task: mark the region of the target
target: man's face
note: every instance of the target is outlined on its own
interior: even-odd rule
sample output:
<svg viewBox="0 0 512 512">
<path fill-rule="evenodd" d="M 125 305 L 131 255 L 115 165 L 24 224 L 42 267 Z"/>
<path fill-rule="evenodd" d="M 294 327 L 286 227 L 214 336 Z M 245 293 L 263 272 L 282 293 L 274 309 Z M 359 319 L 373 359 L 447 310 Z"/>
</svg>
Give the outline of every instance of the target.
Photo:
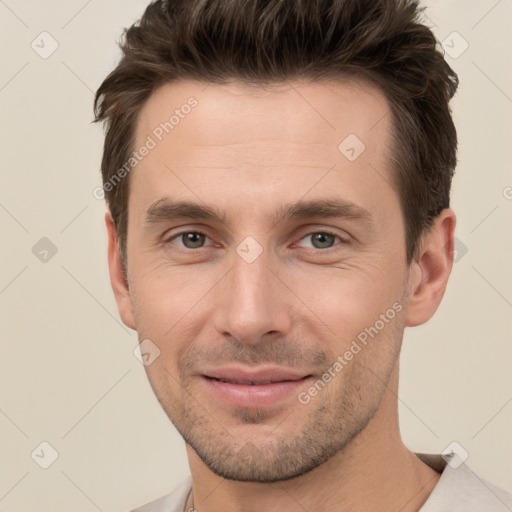
<svg viewBox="0 0 512 512">
<path fill-rule="evenodd" d="M 405 318 L 408 280 L 404 225 L 389 159 L 391 116 L 385 97 L 373 87 L 353 82 L 294 84 L 275 91 L 231 85 L 208 85 L 184 81 L 160 87 L 149 99 L 139 115 L 134 149 L 147 143 L 149 135 L 156 144 L 131 173 L 127 246 L 129 286 L 134 324 L 141 340 L 150 339 L 162 353 L 145 369 L 160 404 L 183 437 L 211 470 L 227 479 L 269 481 L 294 477 L 314 468 L 344 448 L 373 418 L 388 392 L 386 386 L 397 364 Z M 186 202 L 217 211 L 224 219 L 171 215 L 166 203 Z M 169 133 L 157 129 L 177 108 L 181 114 Z M 320 201 L 338 203 L 340 215 L 319 210 Z M 282 216 L 300 201 L 301 215 Z M 180 109 L 191 96 L 198 102 L 193 108 Z"/>
</svg>

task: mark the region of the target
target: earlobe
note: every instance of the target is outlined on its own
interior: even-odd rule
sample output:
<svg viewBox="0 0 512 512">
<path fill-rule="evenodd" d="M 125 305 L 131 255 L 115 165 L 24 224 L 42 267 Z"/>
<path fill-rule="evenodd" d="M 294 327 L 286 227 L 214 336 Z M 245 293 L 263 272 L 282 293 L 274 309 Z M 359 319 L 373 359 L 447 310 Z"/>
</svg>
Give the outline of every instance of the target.
<svg viewBox="0 0 512 512">
<path fill-rule="evenodd" d="M 409 296 L 405 324 L 409 327 L 423 324 L 431 318 L 437 309 L 443 297 L 453 265 L 454 233 L 456 221 L 456 217 L 453 211 L 448 208 L 442 211 L 429 231 L 422 236 L 417 259 L 411 263 L 409 286 Z"/>
<path fill-rule="evenodd" d="M 119 313 L 124 324 L 132 329 L 136 330 L 128 286 L 123 272 L 119 250 L 117 234 L 114 222 L 111 215 L 110 210 L 105 213 L 105 219 L 108 241 L 108 261 L 111 284 L 118 307 Z"/>
</svg>

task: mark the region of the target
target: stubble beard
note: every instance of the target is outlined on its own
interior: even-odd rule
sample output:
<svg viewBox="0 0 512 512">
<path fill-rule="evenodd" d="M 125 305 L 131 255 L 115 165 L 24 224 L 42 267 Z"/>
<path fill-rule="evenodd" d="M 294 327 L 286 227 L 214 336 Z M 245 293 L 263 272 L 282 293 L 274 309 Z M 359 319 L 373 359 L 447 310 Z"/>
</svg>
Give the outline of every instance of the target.
<svg viewBox="0 0 512 512">
<path fill-rule="evenodd" d="M 165 412 L 187 444 L 191 446 L 205 465 L 214 473 L 225 479 L 238 481 L 267 483 L 287 480 L 298 477 L 316 468 L 343 450 L 364 430 L 379 408 L 392 369 L 386 372 L 386 383 L 379 379 L 372 380 L 371 403 L 365 402 L 359 383 L 366 381 L 365 386 L 369 385 L 367 375 L 355 380 L 356 384 L 350 387 L 346 381 L 334 395 L 325 390 L 307 405 L 296 404 L 304 419 L 296 430 L 291 428 L 294 424 L 294 412 L 289 413 L 280 424 L 266 410 L 237 408 L 230 411 L 231 424 L 247 426 L 253 425 L 256 431 L 263 424 L 270 433 L 266 435 L 254 435 L 247 439 L 236 438 L 237 429 L 228 428 L 211 415 L 183 386 L 180 391 L 182 395 L 176 401 L 176 393 L 167 393 L 165 402 L 158 398 Z M 279 430 L 284 424 L 288 431 Z M 275 423 L 274 429 L 267 428 Z"/>
</svg>

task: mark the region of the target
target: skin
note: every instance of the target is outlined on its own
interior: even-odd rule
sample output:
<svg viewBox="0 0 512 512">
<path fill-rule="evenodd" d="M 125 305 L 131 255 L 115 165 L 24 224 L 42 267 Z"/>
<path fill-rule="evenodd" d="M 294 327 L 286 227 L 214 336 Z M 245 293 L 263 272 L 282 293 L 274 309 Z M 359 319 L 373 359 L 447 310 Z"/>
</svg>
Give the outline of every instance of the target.
<svg viewBox="0 0 512 512">
<path fill-rule="evenodd" d="M 238 84 L 213 85 L 184 81 L 164 85 L 154 92 L 139 114 L 135 146 L 140 147 L 155 128 L 192 95 L 199 103 L 137 166 L 130 175 L 127 251 L 128 285 L 123 279 L 115 228 L 109 212 L 105 217 L 109 241 L 109 266 L 112 286 L 123 322 L 159 347 L 161 356 L 145 368 L 152 387 L 162 407 L 186 441 L 194 492 L 187 505 L 203 512 L 324 510 L 349 511 L 419 510 L 440 477 L 403 445 L 399 430 L 397 406 L 399 352 L 405 327 L 423 324 L 434 314 L 443 296 L 452 265 L 454 212 L 445 208 L 422 238 L 417 260 L 407 266 L 404 223 L 390 162 L 391 113 L 385 96 L 372 85 L 348 80 L 333 82 L 293 82 L 269 89 Z M 214 398 L 200 375 L 205 368 L 235 361 L 246 366 L 275 363 L 312 376 L 298 391 L 306 392 L 366 328 L 373 326 L 394 303 L 402 308 L 307 404 L 301 404 L 295 393 L 273 405 L 255 408 L 236 407 Z M 357 219 L 316 217 L 276 221 L 269 218 L 278 207 L 299 200 L 342 198 L 370 212 L 372 224 Z M 182 217 L 146 224 L 144 215 L 151 204 L 164 197 L 211 206 L 225 212 L 226 222 Z M 356 134 L 367 148 L 355 161 L 349 161 L 337 148 L 348 134 Z M 262 252 L 250 265 L 235 250 L 249 235 L 260 245 Z M 190 241 L 175 234 L 199 230 L 207 235 Z M 318 243 L 316 233 L 334 234 Z"/>
</svg>

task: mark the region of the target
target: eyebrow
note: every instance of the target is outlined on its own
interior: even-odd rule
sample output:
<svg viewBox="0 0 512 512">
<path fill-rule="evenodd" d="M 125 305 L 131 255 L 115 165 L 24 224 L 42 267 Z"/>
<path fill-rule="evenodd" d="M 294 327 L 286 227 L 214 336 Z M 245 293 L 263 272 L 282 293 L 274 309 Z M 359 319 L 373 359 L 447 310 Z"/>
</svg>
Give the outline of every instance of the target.
<svg viewBox="0 0 512 512">
<path fill-rule="evenodd" d="M 328 198 L 313 200 L 300 200 L 295 203 L 291 203 L 280 206 L 276 211 L 266 217 L 275 224 L 283 221 L 295 219 L 326 218 L 340 218 L 359 221 L 365 224 L 369 228 L 373 226 L 374 222 L 372 214 L 364 208 L 356 204 L 341 198 Z M 144 222 L 147 226 L 180 218 L 187 218 L 201 220 L 208 220 L 228 225 L 226 213 L 210 206 L 187 201 L 174 201 L 165 196 L 151 204 L 146 210 Z"/>
</svg>

